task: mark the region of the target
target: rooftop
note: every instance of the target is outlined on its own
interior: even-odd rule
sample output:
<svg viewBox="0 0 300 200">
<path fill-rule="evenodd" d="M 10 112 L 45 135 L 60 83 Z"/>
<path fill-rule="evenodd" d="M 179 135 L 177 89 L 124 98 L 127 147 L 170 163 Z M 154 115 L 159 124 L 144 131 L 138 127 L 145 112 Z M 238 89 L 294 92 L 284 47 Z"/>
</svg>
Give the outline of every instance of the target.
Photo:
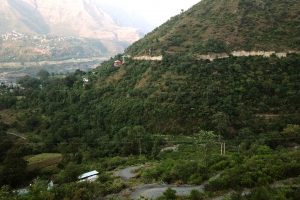
<svg viewBox="0 0 300 200">
<path fill-rule="evenodd" d="M 78 175 L 78 179 L 84 179 L 89 177 L 92 176 L 99 174 L 99 172 L 95 170 L 93 171 L 91 171 L 83 174 L 79 176 Z"/>
</svg>

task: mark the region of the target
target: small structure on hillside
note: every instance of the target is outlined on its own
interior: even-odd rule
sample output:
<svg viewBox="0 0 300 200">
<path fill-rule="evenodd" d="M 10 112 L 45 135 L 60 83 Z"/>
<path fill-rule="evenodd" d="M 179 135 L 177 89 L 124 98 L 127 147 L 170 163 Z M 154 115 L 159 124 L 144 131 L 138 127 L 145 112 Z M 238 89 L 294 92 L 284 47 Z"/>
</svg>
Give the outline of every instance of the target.
<svg viewBox="0 0 300 200">
<path fill-rule="evenodd" d="M 114 67 L 119 67 L 123 65 L 123 62 L 121 60 L 117 60 L 115 61 L 114 62 Z"/>
<path fill-rule="evenodd" d="M 176 145 L 172 146 L 166 147 L 162 149 L 161 150 L 160 152 L 172 151 L 177 152 L 179 147 L 179 145 Z"/>
<path fill-rule="evenodd" d="M 89 81 L 89 79 L 84 77 L 83 80 L 83 82 L 88 83 Z"/>
<path fill-rule="evenodd" d="M 23 189 L 14 190 L 13 192 L 18 195 L 21 196 L 23 196 L 29 193 L 29 188 L 21 188 Z"/>
<path fill-rule="evenodd" d="M 122 55 L 122 60 L 115 60 L 114 63 L 114 67 L 119 67 L 125 64 L 126 62 L 126 58 L 131 58 L 131 56 L 129 55 Z"/>
<path fill-rule="evenodd" d="M 51 179 L 48 183 L 47 189 L 48 191 L 52 189 L 53 189 L 54 185 L 54 183 Z"/>
<path fill-rule="evenodd" d="M 85 86 L 89 84 L 89 79 L 85 77 L 84 76 L 82 80 L 83 82 L 83 86 Z"/>
<path fill-rule="evenodd" d="M 98 178 L 98 176 L 99 172 L 95 170 L 93 171 L 91 171 L 83 174 L 79 176 L 78 175 L 79 182 L 93 182 L 97 180 Z"/>
</svg>

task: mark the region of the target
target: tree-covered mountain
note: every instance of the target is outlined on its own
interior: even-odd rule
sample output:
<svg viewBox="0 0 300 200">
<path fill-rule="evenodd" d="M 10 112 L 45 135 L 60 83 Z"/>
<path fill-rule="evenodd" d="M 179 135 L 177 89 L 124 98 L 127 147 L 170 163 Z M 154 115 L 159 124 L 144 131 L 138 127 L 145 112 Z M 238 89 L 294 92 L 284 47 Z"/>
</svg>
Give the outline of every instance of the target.
<svg viewBox="0 0 300 200">
<path fill-rule="evenodd" d="M 300 19 L 299 15 L 300 9 L 300 2 L 296 0 L 290 0 L 286 1 L 280 0 L 253 0 L 249 1 L 245 0 L 203 0 L 189 10 L 172 18 L 167 22 L 130 47 L 127 52 L 134 55 L 139 55 L 147 53 L 151 50 L 152 54 L 159 55 L 165 52 L 178 52 L 182 53 L 187 52 L 194 54 L 216 52 L 231 52 L 235 50 L 258 51 L 291 51 L 299 50 L 300 37 Z"/>
<path fill-rule="evenodd" d="M 140 61 L 128 58 L 125 64 L 118 68 L 113 66 L 114 58 L 106 62 L 92 73 L 85 75 L 89 80 L 88 86 L 82 86 L 83 74 L 72 75 L 64 80 L 51 84 L 49 89 L 46 84 L 35 101 L 34 106 L 41 105 L 40 110 L 50 115 L 48 120 L 53 120 L 52 125 L 64 120 L 58 120 L 63 112 L 66 120 L 71 120 L 68 125 L 72 124 L 76 127 L 84 120 L 86 128 L 77 128 L 70 132 L 81 134 L 89 129 L 112 134 L 126 126 L 143 126 L 148 132 L 169 134 L 178 133 L 191 134 L 203 129 L 216 131 L 228 137 L 235 137 L 245 130 L 257 134 L 263 131 L 282 130 L 288 123 L 299 124 L 299 92 L 298 72 L 299 58 L 298 54 L 290 54 L 281 58 L 274 56 L 267 58 L 261 56 L 241 57 L 231 57 L 212 61 L 195 59 L 191 54 L 181 54 L 165 53 L 162 61 Z M 128 52 L 142 44 L 142 48 L 148 48 L 146 44 L 155 33 L 164 33 L 165 37 L 176 38 L 175 33 L 181 34 L 182 41 L 192 40 L 193 45 L 202 45 L 202 41 L 195 39 L 190 35 L 205 35 L 202 28 L 204 24 L 210 25 L 210 29 L 216 29 L 208 37 L 231 41 L 228 36 L 230 27 L 241 27 L 234 38 L 244 38 L 231 44 L 233 49 L 251 44 L 250 39 L 255 43 L 254 50 L 290 50 L 291 46 L 287 47 L 288 42 L 283 43 L 284 34 L 268 46 L 266 41 L 272 41 L 276 39 L 274 35 L 267 40 L 255 39 L 244 35 L 260 35 L 262 39 L 266 29 L 260 22 L 267 19 L 271 20 L 271 13 L 277 16 L 278 12 L 262 12 L 266 9 L 286 10 L 286 16 L 292 16 L 297 9 L 296 2 L 290 1 L 284 5 L 295 8 L 287 10 L 283 7 L 283 1 L 253 1 L 249 4 L 245 1 L 208 1 L 204 0 L 187 11 L 176 17 L 128 48 Z M 289 26 L 297 24 L 298 17 L 290 17 L 288 22 L 278 22 L 269 27 L 275 30 L 280 29 L 287 31 Z M 253 29 L 239 20 L 243 16 L 257 18 Z M 289 32 L 289 41 L 297 41 L 299 36 Z M 187 32 L 177 26 L 181 24 L 185 24 L 192 29 Z M 157 43 L 161 51 L 166 43 L 158 38 Z M 198 21 L 200 15 L 203 22 L 197 28 L 192 21 Z M 52 137 L 53 126 L 46 126 L 48 134 Z M 52 101 L 58 102 L 50 106 Z M 115 59 L 122 59 L 119 55 Z M 298 31 L 297 26 L 293 32 Z M 209 45 L 211 40 L 207 38 Z M 56 129 L 61 126 L 57 124 Z M 209 47 L 214 47 L 212 43 Z"/>
<path fill-rule="evenodd" d="M 89 72 L 78 71 L 65 77 L 50 76 L 46 71 L 39 73 L 39 78 L 24 77 L 14 89 L 1 84 L 0 91 L 0 137 L 7 139 L 0 146 L 4 151 L 0 168 L 0 183 L 13 186 L 19 185 L 14 180 L 16 174 L 23 174 L 20 178 L 24 181 L 38 175 L 45 178 L 52 177 L 59 186 L 50 191 L 34 189 L 39 185 L 37 179 L 26 197 L 41 195 L 41 191 L 53 198 L 95 199 L 130 188 L 118 194 L 130 193 L 142 184 L 164 182 L 172 185 L 191 184 L 204 188 L 200 194 L 195 192 L 185 199 L 209 199 L 220 196 L 231 195 L 231 199 L 292 199 L 298 200 L 300 167 L 299 157 L 300 133 L 300 55 L 293 51 L 283 56 L 231 56 L 212 60 L 196 59 L 193 53 L 204 53 L 221 52 L 229 50 L 284 51 L 294 50 L 284 34 L 280 37 L 270 34 L 269 40 L 260 22 L 267 18 L 270 12 L 259 12 L 262 6 L 281 10 L 284 3 L 289 6 L 292 1 L 272 1 L 267 0 L 253 1 L 204 1 L 165 24 L 129 48 L 126 54 L 136 55 L 149 53 L 149 38 L 156 33 L 164 33 L 166 40 L 157 39 L 152 54 L 162 53 L 162 60 L 138 60 L 133 57 L 125 57 L 125 63 L 116 66 L 114 61 L 122 59 L 122 55 L 118 55 Z M 242 33 L 243 39 L 224 46 L 221 38 L 225 38 L 227 25 L 236 26 L 234 19 L 228 23 L 211 24 L 211 28 L 218 27 L 215 32 L 210 33 L 205 48 L 200 51 L 189 50 L 183 43 L 175 50 L 165 46 L 176 30 L 181 30 L 182 42 L 195 38 L 189 36 L 204 33 L 201 27 L 193 27 L 193 22 L 179 19 L 192 13 L 206 13 L 207 17 L 202 24 L 206 24 L 223 19 L 234 6 L 249 8 L 248 16 L 256 16 L 255 24 Z M 29 173 L 23 160 L 33 155 L 47 152 L 60 153 L 64 156 L 58 165 Z M 118 168 L 138 163 L 145 163 L 134 181 L 124 182 L 112 176 Z M 99 180 L 89 185 L 76 183 L 78 174 L 87 170 L 100 170 Z M 269 28 L 287 30 L 293 23 L 297 32 L 297 17 L 293 17 L 287 22 Z M 5 170 L 12 166 L 11 153 L 18 155 L 16 162 L 23 163 L 20 168 L 13 168 L 7 176 Z M 7 136 L 10 130 L 27 139 L 14 143 L 13 138 Z M 172 21 L 172 28 L 182 24 L 194 28 L 189 30 L 166 28 Z M 202 47 L 204 40 L 192 40 L 193 45 Z M 289 41 L 297 42 L 298 35 L 289 34 Z M 290 16 L 295 13 L 292 5 L 285 15 Z M 2 196 L 9 194 L 9 189 L 1 188 Z M 169 190 L 173 197 L 167 198 L 168 191 L 162 199 L 174 199 L 175 194 Z M 263 38 L 245 37 L 246 32 L 250 35 L 259 35 Z M 197 16 L 191 15 L 190 19 L 199 20 Z M 252 45 L 250 49 L 242 49 L 248 44 Z M 170 148 L 175 148 L 175 152 L 169 152 Z M 188 50 L 182 53 L 183 47 Z M 238 8 L 235 13 L 242 12 Z M 163 147 L 168 147 L 166 153 Z"/>
</svg>

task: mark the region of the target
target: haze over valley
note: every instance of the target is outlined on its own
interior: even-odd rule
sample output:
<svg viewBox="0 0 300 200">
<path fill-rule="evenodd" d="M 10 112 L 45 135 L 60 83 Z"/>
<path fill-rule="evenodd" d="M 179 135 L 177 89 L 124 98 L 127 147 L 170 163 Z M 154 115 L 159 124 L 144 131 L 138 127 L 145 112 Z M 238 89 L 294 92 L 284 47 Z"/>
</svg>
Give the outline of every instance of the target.
<svg viewBox="0 0 300 200">
<path fill-rule="evenodd" d="M 88 66 L 83 68 L 87 69 L 95 65 L 100 59 L 102 60 L 121 52 L 129 45 L 139 39 L 143 35 L 143 31 L 149 31 L 149 26 L 145 25 L 140 30 L 135 23 L 125 23 L 133 20 L 119 15 L 119 19 L 122 19 L 122 23 L 117 19 L 116 14 L 113 16 L 103 10 L 97 1 L 91 0 L 53 0 L 49 1 L 41 0 L 0 0 L 0 71 L 6 71 L 2 68 L 7 68 L 8 63 L 13 62 L 13 63 L 20 62 L 25 71 L 33 71 L 29 68 L 39 66 L 47 69 L 50 67 L 38 64 L 31 66 L 31 62 L 52 61 L 59 61 L 69 59 L 75 59 L 81 69 L 83 65 Z M 0 81 L 8 82 L 12 79 L 6 80 L 6 75 L 2 73 L 0 76 Z M 13 72 L 16 66 L 10 64 L 9 73 Z M 62 66 L 60 71 L 70 71 L 67 66 Z M 82 58 L 90 58 L 89 62 L 81 62 Z M 49 71 L 57 71 L 50 68 Z M 110 10 L 112 14 L 114 10 Z"/>
</svg>

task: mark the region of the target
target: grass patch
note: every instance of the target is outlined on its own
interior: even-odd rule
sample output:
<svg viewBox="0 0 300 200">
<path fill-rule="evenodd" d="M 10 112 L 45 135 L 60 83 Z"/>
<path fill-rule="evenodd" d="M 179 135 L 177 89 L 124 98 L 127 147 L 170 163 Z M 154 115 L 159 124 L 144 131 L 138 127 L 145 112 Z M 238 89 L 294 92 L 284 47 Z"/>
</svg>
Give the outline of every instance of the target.
<svg viewBox="0 0 300 200">
<path fill-rule="evenodd" d="M 28 170 L 31 171 L 36 170 L 40 170 L 46 168 L 52 167 L 56 167 L 58 163 L 62 160 L 62 155 L 58 153 L 44 153 L 42 154 L 41 154 L 30 156 L 25 157 L 25 159 L 28 163 Z"/>
<path fill-rule="evenodd" d="M 13 111 L 9 109 L 4 109 L 6 110 L 1 110 L 0 115 L 0 121 L 6 124 L 10 124 L 9 125 L 14 123 L 16 120 L 16 113 Z"/>
</svg>

